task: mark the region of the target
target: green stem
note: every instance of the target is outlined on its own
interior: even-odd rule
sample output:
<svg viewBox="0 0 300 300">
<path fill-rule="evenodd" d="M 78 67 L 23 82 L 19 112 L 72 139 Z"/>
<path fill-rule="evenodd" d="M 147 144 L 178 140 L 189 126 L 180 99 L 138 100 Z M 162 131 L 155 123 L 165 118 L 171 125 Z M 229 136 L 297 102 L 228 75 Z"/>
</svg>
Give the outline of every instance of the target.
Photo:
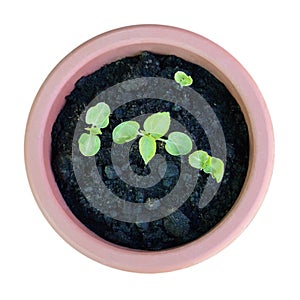
<svg viewBox="0 0 300 300">
<path fill-rule="evenodd" d="M 142 132 L 138 131 L 137 134 L 137 135 L 141 136 L 150 135 L 151 137 L 151 134 L 149 134 Z M 167 141 L 167 140 L 160 138 L 155 138 L 156 141 L 160 141 L 166 143 Z"/>
<path fill-rule="evenodd" d="M 95 135 L 102 134 L 101 130 L 95 126 L 93 126 L 89 128 L 85 128 L 85 130 L 89 131 L 90 134 Z"/>
<path fill-rule="evenodd" d="M 156 140 L 166 143 L 168 141 L 166 140 L 161 138 L 157 138 Z"/>
</svg>

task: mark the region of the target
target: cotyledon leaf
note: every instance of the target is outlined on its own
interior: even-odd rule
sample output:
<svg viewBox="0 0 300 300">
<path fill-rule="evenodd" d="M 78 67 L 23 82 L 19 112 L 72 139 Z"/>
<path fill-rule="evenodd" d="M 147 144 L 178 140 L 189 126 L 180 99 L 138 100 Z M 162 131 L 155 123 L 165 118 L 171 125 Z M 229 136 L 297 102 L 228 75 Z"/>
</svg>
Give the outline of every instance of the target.
<svg viewBox="0 0 300 300">
<path fill-rule="evenodd" d="M 168 132 L 170 125 L 171 120 L 169 112 L 160 112 L 153 114 L 146 119 L 143 125 L 144 127 L 145 132 L 146 132 L 152 135 L 155 139 L 163 136 Z"/>
<path fill-rule="evenodd" d="M 219 183 L 221 181 L 224 174 L 224 164 L 222 160 L 218 158 L 212 157 L 211 162 L 211 173 L 213 178 Z"/>
<path fill-rule="evenodd" d="M 189 155 L 189 164 L 193 167 L 201 170 L 205 168 L 206 164 L 207 160 L 208 162 L 209 157 L 208 153 L 202 150 L 198 150 Z"/>
<path fill-rule="evenodd" d="M 91 124 L 97 127 L 102 128 L 106 127 L 108 124 L 108 118 L 110 114 L 110 108 L 106 103 L 102 102 L 101 102 L 96 105 L 88 109 L 85 120 L 87 124 Z"/>
<path fill-rule="evenodd" d="M 177 71 L 174 76 L 175 81 L 181 85 L 181 87 L 186 86 L 190 86 L 193 82 L 193 81 L 192 77 L 187 75 L 185 72 L 181 71 Z"/>
<path fill-rule="evenodd" d="M 150 136 L 144 135 L 146 136 L 142 136 L 139 141 L 139 150 L 142 157 L 146 165 L 147 165 L 149 161 L 153 158 L 156 152 L 156 143 L 155 139 L 151 136 Z"/>
<path fill-rule="evenodd" d="M 101 143 L 100 138 L 96 135 L 89 134 L 85 133 L 82 133 L 78 141 L 79 147 L 80 152 L 85 156 L 92 156 L 96 154 L 100 149 Z"/>
<path fill-rule="evenodd" d="M 192 149 L 192 141 L 188 135 L 184 133 L 180 132 L 173 132 L 169 134 L 168 139 L 166 142 L 165 148 L 167 152 L 174 156 L 185 155 L 189 153 Z"/>
<path fill-rule="evenodd" d="M 113 136 L 113 141 L 118 144 L 123 144 L 130 141 L 135 139 L 137 137 L 140 126 L 138 122 L 134 121 L 127 121 L 120 124 L 114 128 L 112 136 Z"/>
</svg>

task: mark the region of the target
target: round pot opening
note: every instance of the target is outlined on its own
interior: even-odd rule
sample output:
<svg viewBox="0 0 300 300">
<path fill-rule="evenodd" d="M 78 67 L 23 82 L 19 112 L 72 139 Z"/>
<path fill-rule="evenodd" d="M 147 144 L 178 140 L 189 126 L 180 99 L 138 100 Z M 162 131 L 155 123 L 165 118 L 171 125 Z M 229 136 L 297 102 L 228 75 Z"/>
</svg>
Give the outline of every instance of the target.
<svg viewBox="0 0 300 300">
<path fill-rule="evenodd" d="M 61 193 L 68 206 L 77 218 L 92 231 L 102 238 L 118 245 L 139 250 L 164 250 L 179 246 L 195 240 L 203 236 L 217 225 L 229 211 L 240 194 L 247 174 L 249 157 L 249 139 L 247 126 L 240 107 L 224 85 L 205 69 L 183 60 L 177 56 L 159 55 L 149 52 L 143 52 L 137 56 L 127 57 L 102 67 L 95 72 L 78 80 L 73 90 L 66 98 L 66 103 L 55 122 L 52 130 L 51 159 L 52 170 Z M 191 167 L 188 161 L 188 155 L 172 156 L 166 150 L 166 144 L 159 140 L 155 142 L 156 154 L 149 164 L 145 164 L 139 152 L 139 143 L 142 138 L 138 136 L 128 143 L 119 145 L 114 143 L 112 139 L 114 128 L 124 121 L 138 121 L 142 129 L 147 117 L 159 112 L 169 113 L 171 121 L 165 139 L 171 132 L 181 132 L 188 134 L 193 142 L 193 146 L 189 153 L 198 150 L 203 150 L 225 162 L 225 173 L 221 183 L 216 182 L 210 175 Z M 80 154 L 78 141 L 87 126 L 85 119 L 88 108 L 103 102 L 110 106 L 111 112 L 109 123 L 100 136 L 101 148 L 92 160 Z M 191 75 L 194 81 L 190 88 L 181 86 L 174 81 L 174 73 L 183 70 Z"/>
</svg>

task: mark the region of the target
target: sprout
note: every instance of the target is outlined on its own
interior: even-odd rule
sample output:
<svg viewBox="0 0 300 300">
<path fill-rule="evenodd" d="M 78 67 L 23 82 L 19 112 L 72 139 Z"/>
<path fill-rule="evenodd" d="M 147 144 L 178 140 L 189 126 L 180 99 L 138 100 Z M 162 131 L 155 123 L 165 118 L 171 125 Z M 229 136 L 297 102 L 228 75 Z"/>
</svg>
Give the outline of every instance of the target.
<svg viewBox="0 0 300 300">
<path fill-rule="evenodd" d="M 222 180 L 224 173 L 224 164 L 222 160 L 221 159 L 209 156 L 208 153 L 202 150 L 198 150 L 189 155 L 189 164 L 193 167 L 202 170 L 206 173 L 211 175 L 218 183 Z"/>
<path fill-rule="evenodd" d="M 141 136 L 139 143 L 139 151 L 146 165 L 155 156 L 156 150 L 156 141 L 158 140 L 164 142 L 166 151 L 170 154 L 175 156 L 188 154 L 192 148 L 192 142 L 189 136 L 184 133 L 178 132 L 173 132 L 169 134 L 168 139 L 161 138 L 168 132 L 171 121 L 169 112 L 158 112 L 148 117 L 145 121 L 143 125 L 144 130 L 139 131 L 140 125 L 134 121 L 123 122 L 116 127 L 113 132 L 113 140 L 115 143 L 122 144 L 135 139 L 139 135 Z"/>
<path fill-rule="evenodd" d="M 92 126 L 88 128 L 84 128 L 90 133 L 82 133 L 79 138 L 78 143 L 80 152 L 85 156 L 92 156 L 96 154 L 100 149 L 101 145 L 101 141 L 98 135 L 101 135 L 102 133 L 101 129 L 107 127 L 109 123 L 110 107 L 106 103 L 102 102 L 88 109 L 87 114 L 86 112 L 85 122 Z"/>
<path fill-rule="evenodd" d="M 190 86 L 193 82 L 193 81 L 192 77 L 187 75 L 187 74 L 182 71 L 177 71 L 174 76 L 174 80 L 179 84 L 180 84 L 181 87 L 186 86 Z"/>
</svg>

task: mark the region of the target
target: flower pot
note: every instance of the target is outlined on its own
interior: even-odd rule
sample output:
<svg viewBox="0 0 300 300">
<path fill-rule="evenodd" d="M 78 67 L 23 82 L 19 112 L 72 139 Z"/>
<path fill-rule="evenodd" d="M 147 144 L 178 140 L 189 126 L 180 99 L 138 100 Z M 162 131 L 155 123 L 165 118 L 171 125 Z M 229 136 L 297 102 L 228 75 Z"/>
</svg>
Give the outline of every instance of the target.
<svg viewBox="0 0 300 300">
<path fill-rule="evenodd" d="M 50 74 L 42 86 L 33 104 L 27 124 L 25 140 L 25 158 L 28 177 L 33 194 L 41 210 L 54 229 L 72 246 L 92 259 L 112 267 L 135 272 L 164 272 L 182 268 L 199 262 L 213 255 L 225 247 L 238 236 L 253 218 L 262 202 L 270 180 L 273 166 L 274 145 L 271 121 L 262 96 L 253 80 L 241 65 L 227 52 L 212 42 L 198 35 L 178 28 L 154 25 L 143 25 L 122 28 L 100 35 L 80 46 L 63 59 Z M 88 213 L 81 217 L 77 215 L 74 205 L 63 197 L 62 187 L 57 183 L 57 175 L 64 177 L 63 172 L 56 172 L 63 160 L 55 156 L 55 131 L 62 132 L 61 126 L 56 124 L 58 117 L 66 106 L 66 98 L 72 108 L 72 93 L 76 95 L 76 89 L 86 89 L 87 84 L 83 87 L 81 78 L 93 73 L 105 65 L 109 65 L 122 59 L 144 55 L 153 55 L 154 60 L 160 56 L 172 56 L 205 69 L 213 76 L 212 82 L 222 83 L 224 87 L 224 97 L 232 97 L 236 102 L 238 119 L 241 118 L 247 128 L 247 138 L 249 142 L 246 172 L 240 189 L 232 206 L 216 224 L 202 235 L 181 243 L 179 237 L 185 235 L 184 221 L 181 212 L 177 212 L 170 227 L 171 210 L 167 210 L 163 213 L 164 225 L 171 240 L 180 241 L 173 247 L 167 243 L 162 248 L 129 246 L 125 243 L 114 243 L 113 237 L 104 238 L 105 234 L 99 224 L 87 225 L 84 220 L 90 221 Z M 160 91 L 165 91 L 165 86 L 170 84 L 170 89 L 184 97 L 190 92 L 193 99 L 193 88 L 183 89 L 171 80 L 165 81 L 151 76 L 151 72 L 140 76 L 134 81 L 123 83 L 119 80 L 117 94 L 110 89 L 103 88 L 103 94 L 96 94 L 95 104 L 103 97 L 117 96 L 121 89 L 125 93 L 139 85 L 145 86 L 159 83 L 160 88 L 149 90 L 143 98 L 168 97 L 169 90 L 161 96 Z M 94 174 L 95 159 L 81 159 L 76 152 L 76 142 L 71 154 L 74 165 L 74 173 L 79 172 Z M 136 212 L 114 217 L 124 223 L 138 225 L 157 220 L 160 215 L 153 213 L 139 217 Z M 212 134 L 219 132 L 211 108 L 204 105 L 199 112 L 206 110 L 207 125 L 202 125 L 206 134 L 211 126 L 216 126 Z M 212 149 L 225 157 L 230 150 L 214 144 L 214 137 L 207 138 Z M 122 103 L 117 103 L 113 109 L 111 124 L 117 124 L 117 109 Z M 112 177 L 110 168 L 106 167 L 100 172 L 105 179 Z M 114 218 L 109 206 L 101 206 L 99 210 Z M 217 135 L 228 148 L 228 136 Z M 121 148 L 115 148 L 116 158 L 124 156 Z M 176 112 L 178 103 L 168 105 Z M 193 100 L 188 100 L 178 105 L 184 107 Z M 76 176 L 79 186 L 84 190 L 80 182 L 80 176 Z M 146 203 L 142 203 L 138 208 L 142 211 Z M 105 148 L 105 134 L 103 129 L 103 143 Z M 220 185 L 213 185 L 216 193 Z M 77 123 L 83 122 L 81 114 Z M 159 170 L 163 163 L 156 163 Z M 162 206 L 155 211 L 162 213 Z M 65 186 L 70 178 L 66 175 Z M 176 209 L 184 202 L 178 202 Z M 194 173 L 191 168 L 186 173 Z M 229 174 L 232 167 L 228 165 Z M 151 207 L 157 204 L 154 200 Z M 153 60 L 146 57 L 148 62 Z M 209 203 L 202 203 L 203 207 Z M 111 135 L 109 131 L 107 138 Z"/>
</svg>

